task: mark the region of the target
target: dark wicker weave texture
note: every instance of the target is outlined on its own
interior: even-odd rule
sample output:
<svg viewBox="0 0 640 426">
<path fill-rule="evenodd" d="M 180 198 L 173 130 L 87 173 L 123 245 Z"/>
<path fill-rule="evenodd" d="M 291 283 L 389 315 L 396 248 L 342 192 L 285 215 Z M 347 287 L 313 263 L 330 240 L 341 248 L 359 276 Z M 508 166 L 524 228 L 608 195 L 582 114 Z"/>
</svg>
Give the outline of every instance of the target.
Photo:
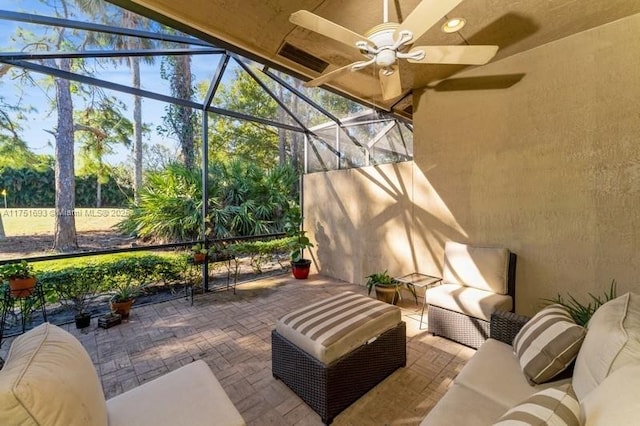
<svg viewBox="0 0 640 426">
<path fill-rule="evenodd" d="M 432 334 L 441 336 L 458 342 L 476 349 L 480 347 L 489 337 L 491 323 L 487 321 L 466 315 L 440 307 L 428 304 L 428 329 Z M 507 278 L 507 285 L 508 295 L 512 296 L 513 306 L 515 310 L 515 285 L 517 257 L 515 253 L 509 253 L 509 260 Z"/>
<path fill-rule="evenodd" d="M 515 337 L 522 327 L 530 318 L 519 315 L 512 312 L 502 311 L 495 311 L 491 316 L 490 337 L 494 339 L 499 340 L 512 346 L 512 344 Z"/>
<path fill-rule="evenodd" d="M 397 369 L 406 365 L 406 324 L 401 322 L 395 327 L 382 334 L 374 341 L 358 348 L 327 366 L 287 340 L 274 330 L 272 332 L 272 372 L 274 377 L 283 381 L 315 411 L 319 414 L 325 424 L 330 424 L 337 415 Z"/>
<path fill-rule="evenodd" d="M 483 320 L 433 305 L 428 305 L 428 329 L 432 334 L 442 336 L 474 348 L 478 348 L 489 336 L 490 323 Z"/>
</svg>

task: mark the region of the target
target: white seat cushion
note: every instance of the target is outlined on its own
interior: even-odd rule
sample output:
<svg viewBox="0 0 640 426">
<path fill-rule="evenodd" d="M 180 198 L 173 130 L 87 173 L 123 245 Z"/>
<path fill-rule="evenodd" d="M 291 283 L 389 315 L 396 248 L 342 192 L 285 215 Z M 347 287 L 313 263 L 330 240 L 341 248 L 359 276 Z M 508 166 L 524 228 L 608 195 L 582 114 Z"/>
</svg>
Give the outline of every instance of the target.
<svg viewBox="0 0 640 426">
<path fill-rule="evenodd" d="M 458 383 L 454 383 L 423 420 L 419 426 L 487 426 L 498 419 L 506 410 L 506 408 L 478 392 Z"/>
<path fill-rule="evenodd" d="M 588 324 L 586 336 L 576 360 L 573 378 L 573 387 L 580 402 L 612 372 L 625 365 L 632 363 L 637 364 L 640 357 L 640 295 L 628 293 L 602 305 L 594 314 Z"/>
<path fill-rule="evenodd" d="M 473 246 L 450 241 L 445 243 L 443 275 L 443 282 L 462 285 L 500 294 L 508 294 L 508 272 L 510 253 L 506 248 Z"/>
<path fill-rule="evenodd" d="M 244 426 L 245 422 L 208 366 L 204 361 L 198 360 L 121 394 L 107 401 L 109 426 L 185 425 L 201 425 Z"/>
<path fill-rule="evenodd" d="M 554 386 L 570 383 L 570 379 L 561 380 L 536 386 L 531 386 L 522 372 L 519 362 L 511 346 L 494 339 L 488 339 L 477 351 L 463 368 L 456 378 L 455 381 L 481 394 L 500 405 L 504 410 L 502 414 L 508 409 L 527 398 L 537 391 Z"/>
<path fill-rule="evenodd" d="M 439 286 L 429 289 L 427 293 L 427 303 L 487 321 L 490 321 L 491 314 L 497 310 L 511 311 L 513 306 L 513 301 L 511 296 L 500 294 L 490 292 L 471 287 L 463 286 L 456 284 L 444 284 Z"/>
<path fill-rule="evenodd" d="M 314 303 L 283 316 L 276 322 L 276 331 L 282 336 L 310 355 L 324 363 L 329 364 L 363 344 L 398 325 L 401 321 L 401 312 L 398 307 L 352 292 L 348 291 Z"/>
<path fill-rule="evenodd" d="M 0 372 L 0 425 L 49 425 L 82 426 L 107 425 L 107 412 L 103 391 L 89 355 L 77 339 L 61 328 L 47 322 L 14 339 L 4 367 Z"/>
</svg>

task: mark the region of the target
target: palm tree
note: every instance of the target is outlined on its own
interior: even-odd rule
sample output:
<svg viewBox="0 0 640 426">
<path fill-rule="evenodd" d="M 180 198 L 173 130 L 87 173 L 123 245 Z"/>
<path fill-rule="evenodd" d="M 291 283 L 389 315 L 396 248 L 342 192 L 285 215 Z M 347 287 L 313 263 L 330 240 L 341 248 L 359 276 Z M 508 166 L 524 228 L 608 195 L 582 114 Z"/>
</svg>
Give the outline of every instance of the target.
<svg viewBox="0 0 640 426">
<path fill-rule="evenodd" d="M 79 131 L 80 153 L 84 168 L 88 173 L 96 175 L 96 207 L 101 207 L 102 201 L 101 190 L 102 184 L 108 182 L 111 168 L 104 162 L 104 156 L 113 153 L 112 144 L 121 143 L 128 147 L 131 143 L 130 138 L 133 131 L 131 122 L 122 116 L 120 109 L 124 109 L 124 105 L 116 99 L 110 97 L 101 100 L 96 107 L 90 107 L 76 114 L 75 130 Z"/>
<path fill-rule="evenodd" d="M 80 8 L 91 16 L 94 20 L 98 20 L 108 25 L 117 25 L 123 28 L 134 29 L 147 29 L 153 24 L 150 20 L 125 9 L 112 6 L 101 0 L 75 0 Z M 134 168 L 133 178 L 134 188 L 134 202 L 137 206 L 140 201 L 140 192 L 143 181 L 143 147 L 142 136 L 143 132 L 142 113 L 142 97 L 134 94 L 133 113 L 133 120 L 134 124 L 133 135 L 134 142 L 133 146 Z M 152 48 L 153 41 L 136 37 L 113 35 L 105 35 L 95 40 L 96 43 L 105 43 L 115 49 L 128 50 L 136 50 L 142 48 Z M 132 86 L 136 89 L 141 89 L 140 72 L 141 57 L 131 56 L 124 59 L 132 72 Z M 150 56 L 143 59 L 149 63 L 154 61 L 154 57 Z"/>
<path fill-rule="evenodd" d="M 167 114 L 163 118 L 171 133 L 178 138 L 181 154 L 181 158 L 184 165 L 189 169 L 195 169 L 195 132 L 194 130 L 196 118 L 192 109 L 181 105 L 170 104 L 166 109 Z M 166 58 L 163 63 L 168 66 L 162 72 L 162 77 L 169 80 L 171 89 L 172 95 L 180 99 L 191 100 L 193 96 L 191 65 L 191 57 L 188 55 L 180 55 Z M 168 29 L 167 32 L 175 32 L 174 30 Z"/>
</svg>

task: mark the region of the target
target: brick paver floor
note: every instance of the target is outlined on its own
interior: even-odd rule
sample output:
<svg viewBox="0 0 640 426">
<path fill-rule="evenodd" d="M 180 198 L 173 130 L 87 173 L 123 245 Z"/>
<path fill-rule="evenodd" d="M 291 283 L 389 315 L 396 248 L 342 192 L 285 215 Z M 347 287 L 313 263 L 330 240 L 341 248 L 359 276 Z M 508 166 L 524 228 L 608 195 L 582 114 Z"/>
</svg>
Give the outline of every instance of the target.
<svg viewBox="0 0 640 426">
<path fill-rule="evenodd" d="M 152 305 L 134 307 L 129 322 L 105 330 L 97 327 L 97 320 L 93 318 L 91 327 L 80 332 L 73 324 L 64 327 L 78 337 L 91 356 L 102 381 L 105 396 L 109 398 L 197 359 L 206 361 L 246 421 L 248 425 L 322 425 L 319 416 L 281 382 L 272 377 L 270 334 L 276 319 L 283 314 L 326 296 L 349 290 L 365 294 L 367 288 L 315 275 L 306 280 L 294 280 L 289 274 L 238 285 L 236 295 L 228 291 L 196 295 L 193 307 L 185 298 Z M 466 361 L 473 355 L 474 350 L 432 335 L 418 328 L 420 309 L 411 297 L 405 297 L 400 304 L 407 327 L 407 367 L 398 370 L 336 417 L 334 425 L 417 425 L 443 394 Z M 5 356 L 10 343 L 7 339 L 0 354 Z"/>
</svg>

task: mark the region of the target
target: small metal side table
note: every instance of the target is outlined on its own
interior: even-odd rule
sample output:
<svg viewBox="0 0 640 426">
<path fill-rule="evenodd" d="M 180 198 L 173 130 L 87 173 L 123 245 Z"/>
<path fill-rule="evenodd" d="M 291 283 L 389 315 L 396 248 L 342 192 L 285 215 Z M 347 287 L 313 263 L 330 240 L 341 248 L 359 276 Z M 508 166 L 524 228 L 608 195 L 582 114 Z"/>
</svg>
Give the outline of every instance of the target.
<svg viewBox="0 0 640 426">
<path fill-rule="evenodd" d="M 209 273 L 214 269 L 210 266 L 216 263 L 221 263 L 226 262 L 227 275 L 226 280 L 226 289 L 229 290 L 230 286 L 232 270 L 231 262 L 236 260 L 234 255 L 228 255 L 210 258 L 207 258 L 206 278 L 203 272 L 202 287 L 202 292 L 203 294 L 208 291 L 221 289 L 225 286 L 218 286 L 212 289 L 209 288 Z M 185 298 L 188 298 L 190 293 L 191 303 L 193 307 L 194 293 L 194 282 L 188 282 L 185 286 Z M 233 291 L 236 295 L 236 287 L 238 276 L 238 265 L 236 261 L 235 271 L 233 275 Z M 191 259 L 189 263 L 191 267 L 204 268 L 204 262 L 195 262 Z"/>
<path fill-rule="evenodd" d="M 43 318 L 43 322 L 47 322 L 47 318 L 46 311 L 44 293 L 41 282 L 37 281 L 34 288 L 29 294 L 23 295 L 12 295 L 8 284 L 2 286 L 0 280 L 0 292 L 2 292 L 2 304 L 0 316 L 0 344 L 1 346 L 7 324 L 7 317 L 10 311 L 15 318 L 15 307 L 18 305 L 21 321 L 22 333 L 26 332 L 26 324 L 32 311 L 40 307 Z"/>
<path fill-rule="evenodd" d="M 443 278 L 415 272 L 394 278 L 399 282 L 405 285 L 413 293 L 416 298 L 416 305 L 417 303 L 417 297 L 415 289 L 418 288 L 424 288 L 424 295 L 422 308 L 421 312 L 419 329 L 422 329 L 422 322 L 427 299 L 427 289 L 441 284 Z"/>
</svg>

